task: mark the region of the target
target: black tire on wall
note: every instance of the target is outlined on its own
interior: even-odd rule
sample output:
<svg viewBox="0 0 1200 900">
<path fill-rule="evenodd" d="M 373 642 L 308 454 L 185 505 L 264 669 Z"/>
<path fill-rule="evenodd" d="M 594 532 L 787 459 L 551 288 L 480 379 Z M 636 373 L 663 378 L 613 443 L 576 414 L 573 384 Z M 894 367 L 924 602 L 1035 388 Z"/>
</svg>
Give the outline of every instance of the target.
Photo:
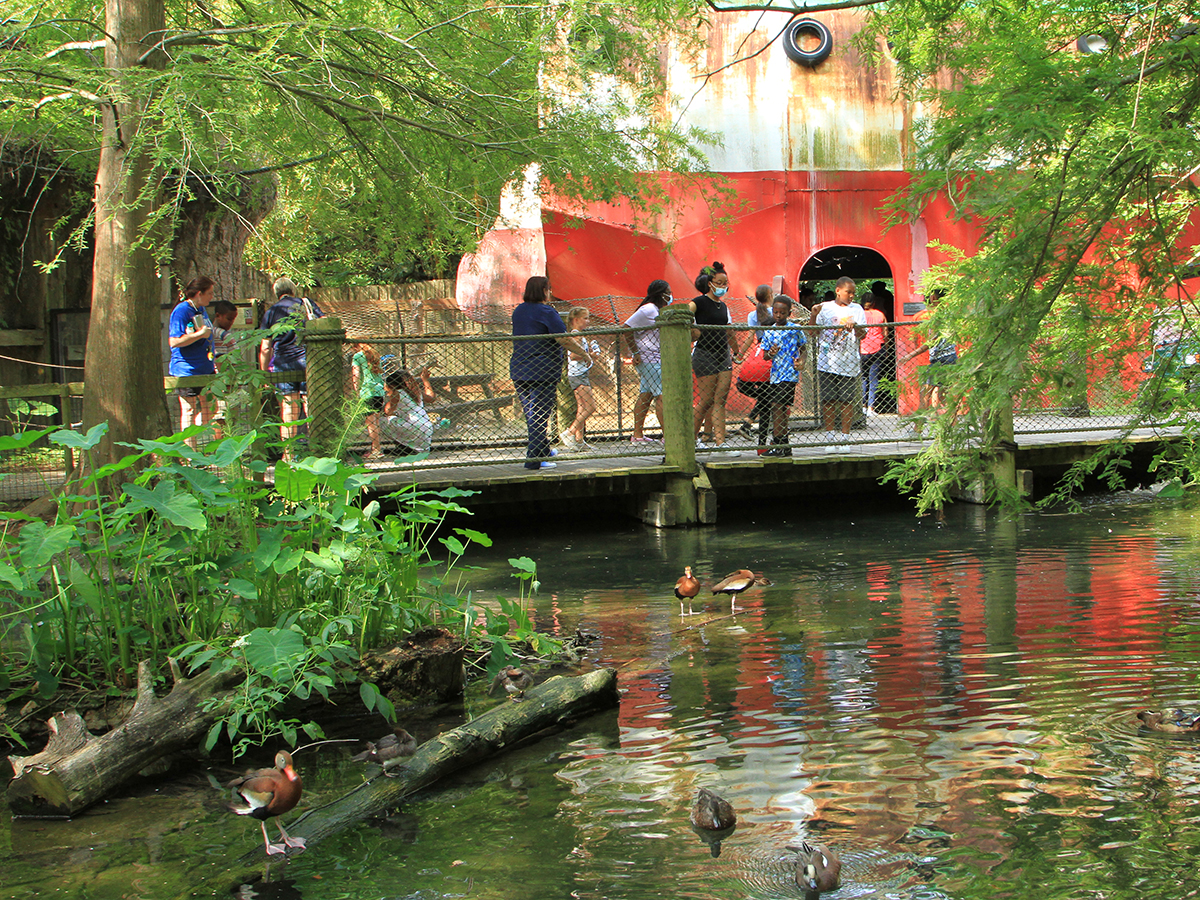
<svg viewBox="0 0 1200 900">
<path fill-rule="evenodd" d="M 833 46 L 832 36 L 827 26 L 813 18 L 796 18 L 784 30 L 782 37 L 784 51 L 789 58 L 800 65 L 815 67 L 825 60 L 831 53 Z M 806 34 L 816 36 L 820 42 L 815 49 L 805 50 L 801 43 L 801 37 Z"/>
</svg>

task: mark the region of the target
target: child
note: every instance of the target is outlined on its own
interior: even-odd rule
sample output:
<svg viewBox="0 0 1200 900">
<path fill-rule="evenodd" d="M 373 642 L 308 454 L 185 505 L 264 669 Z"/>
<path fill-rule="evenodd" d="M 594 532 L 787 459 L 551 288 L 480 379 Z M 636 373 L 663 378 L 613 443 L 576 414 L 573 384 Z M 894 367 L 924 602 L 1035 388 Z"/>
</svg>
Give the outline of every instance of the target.
<svg viewBox="0 0 1200 900">
<path fill-rule="evenodd" d="M 594 446 L 587 443 L 585 429 L 587 420 L 597 409 L 590 382 L 589 371 L 593 364 L 592 360 L 600 351 L 598 343 L 581 336 L 577 339 L 580 345 L 589 355 L 581 355 L 571 350 L 568 354 L 568 382 L 575 395 L 577 408 L 576 417 L 572 425 L 560 434 L 560 441 L 567 450 L 596 450 Z M 585 307 L 575 307 L 569 312 L 566 323 L 568 332 L 578 332 L 587 326 L 591 314 Z"/>
<path fill-rule="evenodd" d="M 800 327 L 788 321 L 794 301 L 785 295 L 777 295 L 773 305 L 775 326 L 762 332 L 761 343 L 764 358 L 771 360 L 770 383 L 763 397 L 771 403 L 772 443 L 776 445 L 763 454 L 769 456 L 791 456 L 788 432 L 788 419 L 805 357 L 806 339 Z"/>
<path fill-rule="evenodd" d="M 366 410 L 365 421 L 372 448 L 365 458 L 376 459 L 382 456 L 378 414 L 384 408 L 385 392 L 385 384 L 381 371 L 380 355 L 374 348 L 368 345 L 360 343 L 355 345 L 357 351 L 352 358 L 352 384 Z"/>
<path fill-rule="evenodd" d="M 383 408 L 383 426 L 389 437 L 400 445 L 399 454 L 404 456 L 427 452 L 431 449 L 432 434 L 435 426 L 424 406 L 425 402 L 433 402 L 435 397 L 430 380 L 429 367 L 421 369 L 419 381 L 408 369 L 399 369 L 388 374 L 386 379 L 387 399 Z M 436 427 L 449 427 L 449 421 L 442 418 Z"/>
<path fill-rule="evenodd" d="M 210 305 L 213 333 L 213 343 L 214 365 L 217 372 L 221 372 L 228 361 L 224 358 L 236 348 L 237 340 L 232 330 L 237 314 L 237 307 L 228 300 L 215 300 Z M 223 437 L 223 427 L 227 420 L 228 406 L 226 399 L 219 397 L 216 404 L 217 410 L 212 420 L 215 427 L 215 436 L 218 440 Z"/>
</svg>

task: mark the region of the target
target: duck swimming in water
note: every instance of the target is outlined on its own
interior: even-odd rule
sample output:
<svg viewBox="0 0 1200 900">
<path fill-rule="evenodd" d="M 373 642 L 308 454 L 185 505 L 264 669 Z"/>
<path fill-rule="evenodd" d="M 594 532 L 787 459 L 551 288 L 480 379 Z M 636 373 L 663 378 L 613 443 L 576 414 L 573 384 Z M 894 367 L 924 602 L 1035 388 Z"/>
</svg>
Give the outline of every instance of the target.
<svg viewBox="0 0 1200 900">
<path fill-rule="evenodd" d="M 722 841 L 733 833 L 736 827 L 736 814 L 731 804 L 723 798 L 708 789 L 700 788 L 690 815 L 690 823 L 703 842 L 709 845 L 712 857 L 720 857 Z"/>
<path fill-rule="evenodd" d="M 1169 711 L 1140 710 L 1136 715 L 1144 727 L 1160 732 L 1176 734 L 1200 732 L 1200 715 L 1180 709 Z"/>
<path fill-rule="evenodd" d="M 841 862 L 837 855 L 823 845 L 803 842 L 798 846 L 789 848 L 797 851 L 795 878 L 796 883 L 805 893 L 805 900 L 818 900 L 820 893 L 836 890 L 839 886 Z"/>
</svg>

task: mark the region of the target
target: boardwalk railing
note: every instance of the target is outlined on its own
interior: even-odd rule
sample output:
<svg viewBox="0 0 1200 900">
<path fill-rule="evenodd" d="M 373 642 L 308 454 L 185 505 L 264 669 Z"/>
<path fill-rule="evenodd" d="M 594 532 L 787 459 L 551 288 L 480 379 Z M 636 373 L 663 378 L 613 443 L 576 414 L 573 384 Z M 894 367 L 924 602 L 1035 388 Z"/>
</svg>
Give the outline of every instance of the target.
<svg viewBox="0 0 1200 900">
<path fill-rule="evenodd" d="M 578 360 L 573 380 L 566 360 L 544 379 L 557 385 L 547 430 L 556 457 L 594 459 L 657 456 L 683 473 L 695 473 L 699 461 L 788 454 L 793 446 L 842 448 L 852 445 L 916 440 L 922 423 L 939 414 L 938 384 L 950 363 L 943 347 L 931 362 L 928 337 L 911 324 L 869 326 L 866 353 L 847 381 L 829 380 L 820 374 L 822 329 L 798 326 L 806 342 L 792 390 L 763 383 L 761 364 L 753 371 L 764 330 L 742 326 L 695 326 L 685 306 L 664 309 L 654 330 L 661 351 L 662 415 L 645 391 L 630 354 L 634 335 L 626 328 L 606 326 L 569 334 L 592 348 L 590 361 Z M 308 441 L 312 452 L 365 459 L 370 467 L 430 468 L 527 463 L 528 438 L 525 414 L 508 366 L 515 343 L 552 341 L 542 336 L 515 338 L 508 333 L 361 337 L 351 343 L 336 316 L 308 323 L 308 369 L 262 376 L 258 380 L 307 380 Z M 1033 383 L 1014 399 L 1013 434 L 1112 430 L 1153 416 L 1153 406 L 1144 399 L 1179 380 L 1175 371 L 1147 372 L 1135 353 L 1123 368 L 1138 375 L 1090 380 L 1083 368 Z M 7 401 L 9 430 L 72 423 L 72 398 L 83 396 L 83 383 L 0 388 L 0 401 Z M 35 496 L 56 484 L 72 461 L 63 450 L 43 447 L 24 450 L 0 461 L 0 498 Z M 351 361 L 358 344 L 370 344 L 384 360 L 382 373 L 391 385 L 386 411 L 376 412 L 351 389 Z M 733 369 L 696 378 L 691 357 L 694 336 L 707 333 L 709 341 L 729 343 Z M 851 410 L 850 434 L 826 430 L 831 405 L 839 415 L 844 402 Z M 404 385 L 426 394 L 424 414 L 411 415 L 413 403 L 397 398 Z M 164 378 L 164 390 L 213 382 L 213 377 Z M 715 396 L 712 413 L 697 423 L 693 412 L 706 392 Z M 376 423 L 380 434 L 381 456 L 368 459 Z M 256 422 L 262 405 L 250 402 L 251 422 Z M 270 386 L 261 386 L 270 420 Z M 771 410 L 790 400 L 786 415 Z M 849 393 L 830 398 L 831 386 Z M 245 409 L 246 387 L 236 389 Z M 858 341 L 851 331 L 841 339 Z"/>
</svg>

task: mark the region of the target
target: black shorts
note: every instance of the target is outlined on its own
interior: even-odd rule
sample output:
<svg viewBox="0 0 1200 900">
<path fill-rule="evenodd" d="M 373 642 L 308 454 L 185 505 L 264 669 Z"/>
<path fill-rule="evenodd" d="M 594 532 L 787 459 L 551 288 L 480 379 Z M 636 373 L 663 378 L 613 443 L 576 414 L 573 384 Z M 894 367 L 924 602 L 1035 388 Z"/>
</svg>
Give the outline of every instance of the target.
<svg viewBox="0 0 1200 900">
<path fill-rule="evenodd" d="M 385 398 L 381 396 L 376 397 L 371 397 L 364 400 L 364 405 L 368 414 L 376 413 L 383 409 L 385 402 Z"/>
<path fill-rule="evenodd" d="M 181 386 L 176 389 L 177 396 L 187 398 L 192 398 L 199 397 L 205 389 L 200 386 L 185 387 Z"/>
<path fill-rule="evenodd" d="M 721 352 L 712 352 L 698 344 L 693 351 L 692 358 L 692 366 L 694 374 L 699 377 L 712 376 L 727 371 L 732 371 L 732 354 L 726 343 Z"/>
<path fill-rule="evenodd" d="M 752 382 L 738 379 L 737 384 L 737 390 L 744 395 L 757 401 L 763 398 L 765 390 L 771 386 L 766 382 Z"/>
<path fill-rule="evenodd" d="M 778 406 L 790 407 L 794 402 L 797 382 L 791 381 L 764 384 L 765 389 L 760 396 L 761 401 Z"/>
<path fill-rule="evenodd" d="M 858 377 L 842 375 L 819 370 L 818 377 L 820 400 L 821 404 L 847 404 L 860 402 L 860 393 Z"/>
</svg>

